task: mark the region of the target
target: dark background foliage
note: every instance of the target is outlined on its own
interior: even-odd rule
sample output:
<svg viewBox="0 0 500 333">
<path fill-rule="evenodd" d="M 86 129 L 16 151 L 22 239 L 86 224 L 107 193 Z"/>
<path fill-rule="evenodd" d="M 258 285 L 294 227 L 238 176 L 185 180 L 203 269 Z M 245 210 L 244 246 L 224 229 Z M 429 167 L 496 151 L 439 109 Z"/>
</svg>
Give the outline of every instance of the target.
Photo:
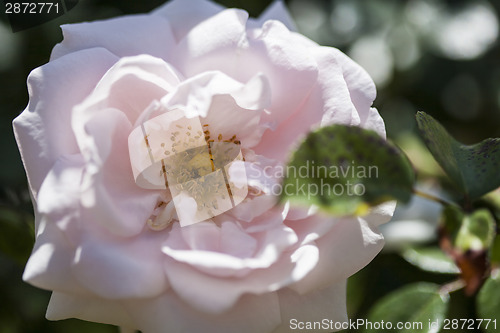
<svg viewBox="0 0 500 333">
<path fill-rule="evenodd" d="M 386 120 L 389 136 L 404 147 L 408 140 L 416 143 L 414 115 L 417 110 L 423 110 L 439 119 L 453 135 L 465 143 L 473 143 L 485 138 L 500 136 L 500 48 L 497 41 L 500 1 L 452 0 L 378 0 L 374 1 L 352 0 L 294 0 L 287 2 L 301 32 L 321 44 L 338 47 L 366 67 L 377 83 L 378 95 L 375 105 Z M 28 101 L 26 78 L 31 70 L 47 62 L 53 46 L 63 38 L 58 25 L 68 23 L 97 20 L 127 14 L 147 12 L 162 4 L 162 0 L 135 1 L 127 0 L 82 0 L 73 10 L 58 18 L 39 26 L 15 33 L 11 32 L 6 16 L 0 13 L 0 201 L 0 333 L 37 332 L 116 332 L 114 327 L 73 320 L 50 322 L 43 318 L 50 293 L 27 285 L 20 279 L 34 241 L 33 216 L 24 172 L 12 131 L 11 121 L 25 108 Z M 383 296 L 399 287 L 415 281 L 448 282 L 446 276 L 421 271 L 407 262 L 399 255 L 402 242 L 406 247 L 412 244 L 388 231 L 388 247 L 367 267 L 349 280 L 348 307 L 351 318 L 364 318 L 372 305 Z M 471 318 L 475 316 L 474 302 L 460 291 L 453 294 L 448 318 Z M 253 16 L 257 16 L 271 1 L 220 0 L 223 5 L 246 9 Z M 433 226 L 436 221 L 423 218 L 420 222 Z M 420 241 L 430 244 L 436 240 L 432 236 Z M 421 162 L 417 148 L 415 164 Z M 397 216 L 403 220 L 407 218 L 404 211 Z"/>
</svg>

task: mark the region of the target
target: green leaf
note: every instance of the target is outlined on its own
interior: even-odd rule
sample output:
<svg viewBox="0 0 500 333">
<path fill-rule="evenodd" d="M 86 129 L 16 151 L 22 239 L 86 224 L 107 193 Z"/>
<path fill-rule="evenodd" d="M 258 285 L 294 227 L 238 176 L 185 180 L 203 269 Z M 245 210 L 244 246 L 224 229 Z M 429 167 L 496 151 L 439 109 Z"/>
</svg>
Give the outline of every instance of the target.
<svg viewBox="0 0 500 333">
<path fill-rule="evenodd" d="M 383 330 L 372 328 L 365 326 L 363 332 L 368 333 L 388 332 L 427 333 L 435 333 L 440 330 L 448 308 L 448 304 L 449 296 L 440 294 L 438 285 L 427 283 L 417 283 L 405 287 L 395 291 L 380 300 L 371 310 L 368 316 L 368 322 L 382 322 L 393 324 L 392 330 L 388 326 Z M 421 323 L 420 327 L 397 329 L 395 325 L 399 322 L 406 323 Z"/>
<path fill-rule="evenodd" d="M 444 229 L 445 233 L 451 240 L 453 245 L 454 245 L 458 234 L 461 228 L 463 219 L 464 219 L 465 213 L 458 207 L 450 205 L 451 206 L 447 206 L 443 209 L 440 223 Z"/>
<path fill-rule="evenodd" d="M 426 271 L 438 273 L 453 274 L 459 274 L 460 270 L 459 269 L 451 258 L 446 255 L 440 248 L 436 247 L 431 247 L 427 248 L 422 248 L 420 249 L 410 248 L 404 251 L 402 255 L 405 260 L 421 269 Z"/>
<path fill-rule="evenodd" d="M 500 185 L 500 138 L 490 138 L 473 145 L 465 145 L 460 143 L 450 136 L 444 127 L 435 120 L 435 119 L 423 112 L 418 112 L 416 117 L 418 126 L 426 144 L 434 157 L 461 192 L 473 199 L 481 196 L 499 187 Z"/>
<path fill-rule="evenodd" d="M 477 250 L 488 249 L 491 245 L 495 236 L 495 222 L 490 212 L 486 209 L 480 209 L 467 216 L 464 220 L 462 226 L 458 235 L 456 244 L 459 248 L 471 250 Z"/>
<path fill-rule="evenodd" d="M 341 125 L 332 125 L 310 133 L 304 141 L 294 153 L 287 167 L 287 173 L 282 185 L 281 201 L 290 200 L 291 202 L 307 206 L 314 204 L 327 213 L 337 215 L 364 214 L 368 212 L 369 207 L 394 199 L 406 202 L 410 201 L 415 176 L 412 168 L 406 156 L 394 145 L 379 136 L 376 132 L 356 127 Z"/>
<path fill-rule="evenodd" d="M 480 291 L 476 300 L 477 304 L 478 317 L 482 319 L 487 319 L 496 320 L 496 324 L 490 323 L 485 331 L 491 333 L 499 331 L 497 325 L 500 325 L 500 275 L 498 271 L 492 277 L 488 278 L 483 286 Z M 480 328 L 484 329 L 486 325 L 484 321 Z"/>
<path fill-rule="evenodd" d="M 466 214 L 456 207 L 449 206 L 444 209 L 442 222 L 446 231 L 450 238 L 454 247 L 465 252 L 470 250 L 477 251 L 487 249 L 492 245 L 495 235 L 495 224 L 494 219 L 488 209 L 480 209 L 475 211 L 471 214 Z"/>
</svg>

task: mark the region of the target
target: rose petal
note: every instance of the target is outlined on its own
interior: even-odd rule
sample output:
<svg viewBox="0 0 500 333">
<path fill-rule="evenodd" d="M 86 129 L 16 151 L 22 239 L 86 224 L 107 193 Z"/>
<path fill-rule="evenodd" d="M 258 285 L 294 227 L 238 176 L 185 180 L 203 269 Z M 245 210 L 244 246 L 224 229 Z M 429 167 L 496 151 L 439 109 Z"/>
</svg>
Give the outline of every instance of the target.
<svg viewBox="0 0 500 333">
<path fill-rule="evenodd" d="M 363 123 L 369 114 L 370 108 L 376 96 L 376 88 L 374 82 L 365 70 L 346 55 L 337 49 L 332 49 L 335 53 L 338 63 L 341 65 L 344 78 L 347 84 L 352 102 L 357 110 L 362 123 Z"/>
<path fill-rule="evenodd" d="M 301 220 L 316 214 L 318 211 L 318 207 L 315 205 L 311 205 L 308 207 L 291 206 L 288 200 L 285 204 L 285 205 L 290 206 L 287 213 L 286 218 L 288 220 Z"/>
<path fill-rule="evenodd" d="M 154 297 L 165 291 L 167 287 L 167 281 L 162 266 L 161 245 L 164 239 L 162 233 L 144 233 L 133 239 L 113 239 L 109 238 L 101 239 L 88 236 L 83 238 L 77 249 L 72 269 L 74 275 L 80 283 L 100 297 L 108 299 L 122 299 L 140 297 Z"/>
<path fill-rule="evenodd" d="M 264 269 L 255 269 L 245 276 L 237 277 L 224 277 L 203 273 L 189 265 L 171 260 L 166 261 L 165 271 L 176 293 L 185 301 L 198 310 L 209 313 L 222 313 L 234 305 L 241 296 L 246 293 L 260 294 L 277 290 L 284 285 L 288 285 L 302 278 L 308 271 L 306 261 L 310 261 L 314 256 L 315 249 L 311 248 L 290 256 L 286 255 L 280 256 L 285 246 L 289 246 L 296 242 L 296 237 L 289 231 L 287 235 L 276 231 L 264 233 L 262 243 L 265 244 L 255 256 L 255 260 L 247 259 L 257 264 L 261 261 L 268 266 Z M 222 265 L 218 260 L 207 264 L 212 266 L 208 272 L 212 273 L 217 272 L 215 267 Z M 199 262 L 198 270 L 200 268 L 207 263 Z M 276 258 L 269 267 L 270 258 Z M 200 258 L 192 254 L 193 260 Z M 170 248 L 165 252 L 171 252 Z"/>
<path fill-rule="evenodd" d="M 135 323 L 130 320 L 130 315 L 122 302 L 118 301 L 102 299 L 94 295 L 90 296 L 76 295 L 57 292 L 53 292 L 49 303 L 46 315 L 47 319 L 52 320 L 61 320 L 71 318 L 78 318 L 84 320 L 100 323 L 117 325 L 125 327 L 134 327 Z"/>
<path fill-rule="evenodd" d="M 390 221 L 394 213 L 397 203 L 396 201 L 390 201 L 379 205 L 372 208 L 369 214 L 361 218 L 374 226 L 378 226 L 382 224 L 386 223 Z"/>
<path fill-rule="evenodd" d="M 265 213 L 271 209 L 276 205 L 276 197 L 269 195 L 262 195 L 252 198 L 248 197 L 242 202 L 238 205 L 229 211 L 228 214 L 238 220 L 246 222 L 250 222 L 259 216 Z"/>
<path fill-rule="evenodd" d="M 307 50 L 300 44 L 294 43 L 296 37 L 283 24 L 277 21 L 267 21 L 262 28 L 247 36 L 245 25 L 248 17 L 247 13 L 240 10 L 230 9 L 221 12 L 196 26 L 178 45 L 174 62 L 186 77 L 194 76 L 206 71 L 215 70 L 220 71 L 241 82 L 246 82 L 261 71 L 268 78 L 272 93 L 272 106 L 268 109 L 272 112 L 265 118 L 266 122 L 280 122 L 297 109 L 308 95 L 318 76 L 316 63 Z M 224 25 L 225 29 L 221 32 L 220 27 Z"/>
<path fill-rule="evenodd" d="M 262 109 L 268 105 L 270 91 L 267 87 L 267 81 L 262 75 L 258 75 L 251 79 L 244 85 L 219 72 L 208 72 L 182 82 L 175 91 L 164 98 L 161 102 L 165 108 L 180 108 L 184 110 L 188 118 L 201 117 L 204 124 L 208 124 L 208 129 L 212 135 L 212 139 L 217 139 L 219 134 L 225 139 L 229 139 L 237 133 L 237 139 L 241 141 L 242 147 L 250 147 L 260 140 L 263 130 L 259 124 Z"/>
<path fill-rule="evenodd" d="M 386 134 L 385 125 L 383 120 L 380 116 L 376 108 L 370 108 L 370 110 L 366 118 L 361 120 L 360 126 L 366 129 L 370 129 L 375 131 L 381 136 L 386 139 Z"/>
<path fill-rule="evenodd" d="M 173 0 L 154 10 L 152 14 L 166 18 L 170 23 L 175 37 L 177 41 L 180 41 L 190 30 L 201 22 L 223 10 L 225 8 L 214 2 L 205 0 Z"/>
<path fill-rule="evenodd" d="M 284 122 L 274 131 L 267 131 L 262 138 L 262 144 L 256 147 L 255 151 L 266 156 L 271 156 L 280 161 L 286 160 L 290 151 L 295 147 L 301 137 L 317 125 L 325 126 L 334 123 L 338 124 L 357 125 L 375 130 L 382 135 L 386 131 L 383 121 L 376 112 L 370 108 L 376 95 L 373 81 L 363 69 L 338 50 L 330 47 L 318 47 L 310 50 L 317 62 L 319 72 L 318 83 L 312 91 L 305 104 L 291 117 Z M 274 142 L 270 146 L 268 142 Z M 289 147 L 285 150 L 281 147 Z"/>
<path fill-rule="evenodd" d="M 301 246 L 292 253 L 290 257 L 293 264 L 294 262 L 294 268 L 289 277 L 289 282 L 292 283 L 302 280 L 305 277 L 312 271 L 317 264 L 319 259 L 319 250 L 315 244 L 310 244 Z"/>
<path fill-rule="evenodd" d="M 284 284 L 288 284 L 290 275 L 293 270 L 293 265 L 283 260 L 268 268 L 263 270 L 256 270 L 244 277 L 238 278 L 226 278 L 208 275 L 203 273 L 188 265 L 169 260 L 165 266 L 165 271 L 173 288 L 180 298 L 194 308 L 205 313 L 216 314 L 220 314 L 227 311 L 234 306 L 240 297 L 245 293 L 260 294 L 272 292 L 277 290 Z"/>
<path fill-rule="evenodd" d="M 206 117 L 208 113 L 208 109 L 209 105 L 204 105 L 207 101 L 211 102 L 210 98 L 215 95 L 228 95 L 232 96 L 239 107 L 253 111 L 260 110 L 269 106 L 270 102 L 270 89 L 266 77 L 259 73 L 249 79 L 245 85 L 220 72 L 214 71 L 209 71 L 183 81 L 177 88 L 177 90 L 166 96 L 163 102 L 170 106 L 174 106 L 179 105 L 189 109 L 189 117 L 199 116 Z M 191 99 L 198 99 L 197 103 L 201 107 L 195 107 L 194 103 Z"/>
<path fill-rule="evenodd" d="M 14 130 L 33 195 L 36 200 L 39 189 L 45 177 L 59 156 L 65 154 L 73 154 L 79 152 L 70 124 L 71 110 L 75 104 L 81 102 L 95 87 L 97 83 L 106 71 L 117 61 L 116 57 L 104 49 L 96 49 L 77 52 L 60 58 L 32 71 L 28 79 L 28 88 L 30 95 L 30 101 L 27 107 L 13 122 Z"/>
<path fill-rule="evenodd" d="M 146 333 L 167 332 L 171 333 L 194 332 L 216 333 L 227 332 L 251 333 L 260 332 L 270 332 L 279 325 L 280 321 L 279 303 L 276 293 L 268 293 L 261 295 L 245 295 L 232 307 L 226 312 L 219 314 L 210 314 L 199 312 L 187 305 L 172 292 L 168 292 L 160 297 L 153 299 L 137 300 L 126 304 L 133 319 L 138 324 L 137 328 Z"/>
<path fill-rule="evenodd" d="M 39 194 L 39 200 L 35 214 L 35 221 L 36 225 L 44 219 L 48 224 L 56 226 L 59 230 L 53 232 L 62 232 L 65 238 L 65 242 L 72 246 L 73 251 L 81 240 L 82 235 L 87 232 L 103 232 L 103 229 L 91 223 L 86 223 L 82 221 L 81 197 L 81 189 L 82 181 L 85 171 L 85 162 L 83 158 L 79 153 L 74 155 L 62 156 L 58 159 L 42 184 Z"/>
<path fill-rule="evenodd" d="M 58 159 L 46 177 L 40 189 L 39 198 L 37 205 L 37 210 L 40 214 L 50 216 L 52 222 L 71 218 L 78 217 L 80 200 L 80 187 L 85 167 L 85 162 L 83 158 L 79 153 L 74 155 L 63 155 Z"/>
<path fill-rule="evenodd" d="M 212 223 L 201 223 L 181 228 L 180 229 L 182 237 L 190 249 L 194 250 L 205 251 L 218 252 L 239 258 L 246 258 L 252 256 L 257 248 L 256 240 L 242 230 L 233 222 L 223 222 L 220 227 Z M 175 231 L 180 228 L 174 227 Z"/>
<path fill-rule="evenodd" d="M 132 56 L 142 54 L 147 54 L 167 60 L 173 49 L 176 43 L 170 25 L 167 20 L 159 16 L 153 15 L 130 15 L 106 20 L 73 24 L 68 24 L 61 26 L 63 33 L 63 41 L 55 46 L 51 55 L 51 61 L 61 57 L 61 56 L 81 50 L 102 47 L 119 57 Z"/>
<path fill-rule="evenodd" d="M 236 9 L 226 9 L 210 17 L 193 27 L 183 39 L 179 43 L 175 51 L 175 58 L 174 62 L 181 71 L 188 77 L 212 70 L 221 70 L 214 66 L 210 66 L 211 63 L 217 63 L 231 61 L 226 65 L 234 66 L 230 58 L 215 59 L 222 52 L 229 50 L 233 50 L 240 43 L 245 42 L 246 29 L 245 25 L 248 18 L 248 13 L 242 10 Z M 249 76 L 244 80 L 240 80 L 241 82 L 248 80 Z M 224 29 L 220 28 L 224 25 Z M 258 72 L 254 72 L 252 76 Z M 233 75 L 229 75 L 236 79 Z"/>
<path fill-rule="evenodd" d="M 267 158 L 262 155 L 255 155 L 253 158 L 250 156 L 251 161 L 245 161 L 245 168 L 248 186 L 251 187 L 255 195 L 265 195 L 272 196 L 276 199 L 281 193 L 281 180 L 285 174 L 285 167 L 276 163 L 274 160 Z"/>
<path fill-rule="evenodd" d="M 177 224 L 173 226 L 171 231 L 169 234 L 169 238 L 181 238 L 187 245 L 186 249 L 198 251 L 211 251 L 220 252 L 221 228 L 212 222 L 202 222 L 184 227 L 181 227 Z"/>
<path fill-rule="evenodd" d="M 241 148 L 248 148 L 253 146 L 260 141 L 264 131 L 259 125 L 260 116 L 260 112 L 256 111 L 239 108 L 232 97 L 227 96 L 214 96 L 208 114 L 202 121 L 207 124 L 213 139 L 217 139 L 218 135 L 222 135 L 222 140 L 227 140 L 235 136 L 241 143 Z"/>
<path fill-rule="evenodd" d="M 299 109 L 279 125 L 275 131 L 268 131 L 264 133 L 261 143 L 254 148 L 257 153 L 266 156 L 270 156 L 279 161 L 285 161 L 289 154 L 306 134 L 316 126 L 334 123 L 352 125 L 356 125 L 357 112 L 349 96 L 349 91 L 342 75 L 342 69 L 339 64 L 334 49 L 326 47 L 318 47 L 311 50 L 311 54 L 315 57 L 319 71 L 318 81 L 305 102 Z"/>
<path fill-rule="evenodd" d="M 279 206 L 266 212 L 265 212 L 254 218 L 249 223 L 247 222 L 239 223 L 245 231 L 249 233 L 264 233 L 272 230 L 278 227 L 282 227 L 283 225 L 284 218 L 286 214 L 285 208 Z M 294 242 L 297 242 L 296 237 Z"/>
<path fill-rule="evenodd" d="M 229 226 L 232 222 L 224 222 L 221 229 L 208 223 L 198 224 L 180 228 L 177 224 L 173 226 L 168 238 L 163 247 L 163 252 L 177 261 L 191 265 L 203 272 L 210 275 L 224 277 L 237 276 L 241 277 L 256 269 L 269 267 L 277 261 L 284 250 L 296 242 L 296 237 L 292 230 L 278 226 L 272 230 L 259 234 L 247 235 L 235 226 Z M 237 231 L 237 239 L 232 242 L 226 239 Z M 179 242 L 180 237 L 186 239 L 185 243 Z M 258 243 L 260 248 L 255 249 Z"/>
<path fill-rule="evenodd" d="M 328 320 L 328 328 L 306 330 L 309 332 L 326 332 L 339 331 L 335 329 L 335 323 L 342 323 L 348 320 L 345 300 L 346 296 L 346 281 L 342 281 L 323 289 L 314 291 L 304 295 L 301 295 L 288 288 L 281 289 L 278 293 L 279 298 L 282 323 L 273 333 L 287 333 L 291 330 L 297 329 L 295 325 L 300 322 L 317 322 L 324 323 L 324 319 Z"/>
<path fill-rule="evenodd" d="M 298 237 L 298 241 L 300 245 L 304 245 L 314 241 L 321 237 L 327 233 L 338 223 L 338 219 L 329 216 L 325 216 L 320 214 L 315 214 L 304 218 L 296 220 L 291 220 L 287 219 L 285 222 L 287 226 L 288 226 L 294 230 Z"/>
<path fill-rule="evenodd" d="M 302 294 L 318 289 L 343 280 L 355 273 L 371 261 L 382 248 L 384 243 L 382 234 L 373 226 L 361 219 L 357 220 L 353 218 L 345 218 L 338 221 L 332 229 L 322 237 L 315 241 L 319 250 L 319 261 L 315 268 L 302 280 L 290 287 Z"/>
<path fill-rule="evenodd" d="M 74 249 L 61 231 L 44 216 L 39 223 L 38 233 L 33 251 L 27 263 L 23 276 L 23 280 L 37 287 L 50 290 L 56 290 L 64 292 L 83 294 L 87 292 L 73 276 L 70 267 L 75 253 Z"/>
<path fill-rule="evenodd" d="M 77 106 L 77 109 L 84 110 L 88 118 L 94 113 L 99 113 L 102 109 L 109 108 L 115 108 L 125 113 L 131 123 L 135 123 L 143 111 L 154 101 L 158 101 L 170 92 L 174 90 L 180 82 L 179 74 L 175 69 L 161 59 L 146 55 L 121 58 L 102 78 L 95 89 L 90 96 Z"/>
<path fill-rule="evenodd" d="M 221 239 L 220 248 L 222 253 L 226 253 L 234 256 L 240 258 L 247 258 L 251 256 L 255 253 L 257 247 L 257 243 L 255 239 L 245 232 L 238 227 L 236 223 L 230 222 L 224 222 L 221 227 Z"/>
<path fill-rule="evenodd" d="M 265 120 L 279 123 L 288 117 L 301 106 L 310 93 L 315 84 L 318 77 L 318 67 L 309 51 L 296 42 L 296 35 L 288 30 L 280 21 L 268 21 L 263 26 L 259 35 L 249 37 L 249 50 L 248 59 L 241 59 L 254 66 L 245 66 L 241 64 L 247 71 L 254 70 L 260 70 L 268 77 L 272 91 L 272 103 L 269 116 Z M 239 70 L 235 75 L 241 74 Z"/>
<path fill-rule="evenodd" d="M 222 313 L 233 307 L 241 295 L 249 293 L 264 294 L 280 289 L 282 287 L 302 279 L 307 275 L 317 262 L 317 249 L 313 246 L 306 246 L 300 250 L 292 253 L 290 257 L 285 257 L 274 265 L 265 270 L 257 270 L 243 278 L 238 279 L 216 278 L 198 273 L 188 266 L 176 264 L 166 266 L 167 274 L 171 277 L 172 285 L 177 293 L 182 299 L 195 308 L 207 313 L 216 314 Z M 183 279 L 178 279 L 181 275 Z"/>
<path fill-rule="evenodd" d="M 128 153 L 128 136 L 131 130 L 131 124 L 123 113 L 114 109 L 105 109 L 94 115 L 82 108 L 74 112 L 73 124 L 78 142 L 86 160 L 86 172 L 81 186 L 82 190 L 81 197 L 83 220 L 90 220 L 102 225 L 114 234 L 124 237 L 134 236 L 141 232 L 146 222 L 153 210 L 159 196 L 159 191 L 149 191 L 138 187 L 135 183 Z"/>
</svg>

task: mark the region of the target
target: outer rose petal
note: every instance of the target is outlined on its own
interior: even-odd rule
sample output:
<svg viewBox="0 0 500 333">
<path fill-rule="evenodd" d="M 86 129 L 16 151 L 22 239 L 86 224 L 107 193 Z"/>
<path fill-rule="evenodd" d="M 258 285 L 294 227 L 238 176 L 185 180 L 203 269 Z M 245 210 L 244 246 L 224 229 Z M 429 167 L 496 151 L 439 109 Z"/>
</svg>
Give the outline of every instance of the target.
<svg viewBox="0 0 500 333">
<path fill-rule="evenodd" d="M 152 13 L 166 18 L 171 24 L 173 32 L 177 41 L 181 40 L 191 29 L 201 22 L 225 9 L 225 8 L 213 2 L 204 0 L 173 0 L 168 2 L 164 5 L 154 10 Z"/>
<path fill-rule="evenodd" d="M 370 108 L 370 111 L 368 112 L 368 116 L 363 119 L 360 125 L 362 127 L 366 129 L 370 129 L 375 131 L 381 136 L 386 139 L 386 134 L 385 125 L 376 108 Z"/>
<path fill-rule="evenodd" d="M 222 70 L 211 64 L 216 61 L 232 67 L 235 65 L 232 61 L 228 64 L 226 63 L 231 59 L 219 58 L 222 52 L 234 49 L 245 42 L 246 30 L 246 22 L 248 18 L 248 13 L 242 10 L 234 9 L 225 9 L 219 13 L 206 19 L 191 29 L 188 33 L 179 43 L 175 51 L 176 57 L 173 63 L 188 77 L 208 71 L 213 70 Z M 229 73 L 225 73 L 236 79 L 240 79 Z M 219 28 L 224 25 L 224 30 Z"/>
<path fill-rule="evenodd" d="M 98 238 L 84 237 L 76 252 L 72 269 L 77 280 L 89 290 L 103 298 L 110 299 L 118 299 L 154 297 L 165 291 L 167 287 L 167 282 L 162 266 L 161 244 L 165 236 L 155 233 L 145 233 L 134 239 L 113 240 L 112 238 Z"/>
<path fill-rule="evenodd" d="M 55 223 L 79 217 L 79 208 L 81 192 L 80 189 L 81 181 L 85 167 L 84 158 L 79 154 L 73 155 L 64 155 L 59 158 L 54 165 L 45 179 L 40 189 L 40 197 L 37 204 L 37 209 L 40 216 L 48 216 L 51 222 Z"/>
<path fill-rule="evenodd" d="M 246 26 L 248 15 L 244 10 L 228 9 L 210 18 L 193 28 L 179 44 L 176 50 L 176 57 L 173 61 L 184 75 L 188 77 L 212 70 L 220 71 L 241 82 L 245 82 L 259 72 L 265 73 L 269 81 L 272 92 L 272 103 L 269 109 L 271 113 L 266 117 L 266 121 L 280 122 L 297 109 L 305 99 L 316 82 L 318 73 L 316 63 L 307 50 L 300 44 L 295 43 L 295 34 L 291 33 L 282 23 L 275 21 L 267 21 L 262 28 L 247 33 Z M 224 31 L 219 30 L 221 26 L 225 27 Z"/>
<path fill-rule="evenodd" d="M 397 201 L 390 201 L 377 206 L 372 208 L 369 215 L 363 217 L 362 219 L 366 221 L 373 226 L 379 226 L 382 224 L 387 223 L 391 219 L 393 214 L 396 207 Z"/>
<path fill-rule="evenodd" d="M 171 291 L 155 299 L 134 300 L 125 304 L 137 326 L 143 333 L 156 333 L 161 332 L 176 333 L 195 332 L 218 333 L 234 332 L 243 333 L 270 332 L 280 324 L 280 308 L 277 293 L 268 293 L 261 295 L 245 295 L 232 307 L 226 312 L 219 314 L 209 314 L 197 311 L 187 305 Z"/>
<path fill-rule="evenodd" d="M 155 205 L 159 195 L 158 191 L 148 191 L 138 187 L 135 183 L 128 153 L 128 136 L 132 127 L 130 123 L 123 113 L 114 109 L 106 109 L 87 119 L 88 114 L 83 110 L 76 111 L 73 123 L 78 140 L 85 157 L 87 166 L 81 187 L 82 191 L 81 199 L 83 211 L 82 219 L 91 221 L 104 226 L 113 234 L 123 237 L 135 236 L 141 232 Z"/>
<path fill-rule="evenodd" d="M 346 281 L 341 281 L 326 288 L 314 291 L 305 295 L 300 295 L 294 291 L 288 288 L 284 288 L 278 292 L 280 303 L 281 317 L 282 321 L 280 327 L 272 333 L 288 333 L 293 326 L 289 326 L 293 323 L 292 319 L 296 319 L 299 322 L 320 322 L 324 319 L 335 322 L 347 322 L 345 296 L 346 298 Z M 319 330 L 307 330 L 307 332 L 332 332 L 332 329 L 321 329 Z"/>
<path fill-rule="evenodd" d="M 311 243 L 320 238 L 326 234 L 338 223 L 340 219 L 333 218 L 329 216 L 325 216 L 317 214 L 313 214 L 302 219 L 294 220 L 287 219 L 285 222 L 287 226 L 291 227 L 294 230 L 298 237 L 299 243 L 302 246 Z"/>
<path fill-rule="evenodd" d="M 43 217 L 40 223 L 39 231 L 33 251 L 27 263 L 23 276 L 23 280 L 42 289 L 57 290 L 64 292 L 83 294 L 87 292 L 73 276 L 70 268 L 74 255 L 74 248 L 69 244 L 62 231 L 45 219 Z"/>
<path fill-rule="evenodd" d="M 254 150 L 259 154 L 271 157 L 279 161 L 285 161 L 289 153 L 306 133 L 310 131 L 313 126 L 326 125 L 333 123 L 352 125 L 358 125 L 359 122 L 356 109 L 351 100 L 348 88 L 344 80 L 341 67 L 336 56 L 335 49 L 327 47 L 317 47 L 309 51 L 316 61 L 319 72 L 317 82 L 306 101 L 293 113 L 284 121 L 273 131 L 267 131 L 262 138 L 261 143 Z M 271 142 L 274 144 L 267 144 Z"/>
<path fill-rule="evenodd" d="M 40 199 L 36 208 L 35 221 L 37 229 L 36 240 L 32 254 L 26 266 L 23 276 L 24 280 L 36 286 L 46 289 L 77 293 L 81 293 L 85 290 L 72 275 L 70 267 L 74 257 L 74 239 L 65 234 L 57 225 L 67 225 L 77 223 L 79 216 L 79 199 L 80 194 L 79 187 L 84 168 L 83 160 L 80 155 L 60 157 L 47 176 L 40 190 Z"/>
<path fill-rule="evenodd" d="M 352 101 L 358 111 L 362 123 L 367 117 L 371 106 L 376 96 L 376 90 L 374 82 L 365 70 L 346 55 L 338 50 L 335 50 L 337 61 L 341 64 L 343 75 L 348 87 Z"/>
<path fill-rule="evenodd" d="M 315 241 L 319 250 L 319 261 L 314 270 L 302 280 L 294 284 L 291 288 L 303 294 L 334 283 L 344 280 L 362 268 L 374 258 L 382 248 L 384 243 L 382 234 L 376 228 L 364 220 L 352 218 L 345 218 L 340 221 L 326 234 Z"/>
<path fill-rule="evenodd" d="M 61 320 L 71 318 L 79 318 L 84 320 L 107 324 L 111 324 L 126 327 L 135 327 L 135 323 L 131 321 L 130 315 L 124 305 L 122 301 L 108 300 L 91 295 L 87 296 L 81 295 L 67 294 L 59 292 L 53 292 L 49 304 L 46 315 L 47 319 L 52 320 Z"/>
<path fill-rule="evenodd" d="M 122 17 L 88 23 L 70 24 L 62 26 L 64 40 L 55 46 L 51 55 L 51 60 L 54 60 L 64 55 L 85 49 L 97 47 L 103 47 L 119 57 L 132 56 L 142 54 L 148 54 L 160 58 L 167 59 L 175 45 L 175 40 L 169 24 L 166 20 L 158 16 L 152 15 L 132 15 Z"/>
<path fill-rule="evenodd" d="M 13 122 L 15 133 L 34 199 L 37 200 L 37 194 L 45 177 L 59 156 L 78 152 L 78 148 L 73 134 L 71 130 L 71 110 L 74 105 L 82 101 L 94 88 L 105 72 L 116 62 L 117 58 L 105 49 L 96 48 L 78 52 L 62 57 L 32 71 L 28 79 L 28 89 L 30 96 L 30 101 L 27 107 Z"/>
<path fill-rule="evenodd" d="M 98 229 L 92 226 L 93 219 L 83 220 L 84 216 L 80 214 L 80 183 L 84 170 L 82 157 L 77 155 L 59 159 L 45 180 L 40 191 L 39 209 L 42 222 L 39 227 L 35 248 L 24 274 L 24 279 L 42 288 L 65 292 L 83 294 L 88 290 L 107 298 L 141 297 L 145 295 L 154 296 L 165 290 L 166 280 L 162 266 L 161 244 L 164 240 L 164 235 L 145 233 L 134 239 L 117 240 L 105 233 L 103 229 Z M 88 235 L 98 231 L 99 235 L 93 237 Z"/>
</svg>

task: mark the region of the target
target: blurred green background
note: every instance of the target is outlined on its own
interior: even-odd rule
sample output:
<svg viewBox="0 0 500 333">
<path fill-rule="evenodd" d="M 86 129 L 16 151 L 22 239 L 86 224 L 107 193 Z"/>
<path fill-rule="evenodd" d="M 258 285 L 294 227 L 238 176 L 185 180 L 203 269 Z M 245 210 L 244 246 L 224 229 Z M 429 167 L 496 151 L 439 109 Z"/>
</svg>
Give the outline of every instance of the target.
<svg viewBox="0 0 500 333">
<path fill-rule="evenodd" d="M 421 149 L 421 144 L 415 133 L 414 113 L 418 110 L 425 111 L 440 120 L 454 136 L 465 143 L 472 143 L 488 137 L 500 137 L 500 49 L 498 40 L 500 1 L 462 0 L 330 0 L 292 0 L 287 3 L 301 33 L 323 45 L 335 46 L 345 52 L 363 66 L 373 77 L 379 89 L 375 104 L 386 121 L 389 136 L 407 151 L 415 164 L 424 171 L 420 174 L 421 186 L 440 192 L 433 179 L 441 175 Z M 96 20 L 127 14 L 149 12 L 164 1 L 82 0 L 75 8 L 57 19 L 24 31 L 12 33 L 5 14 L 0 14 L 0 152 L 2 162 L 0 166 L 0 333 L 23 332 L 117 332 L 115 327 L 72 320 L 49 322 L 43 318 L 50 293 L 27 285 L 20 278 L 33 244 L 33 215 L 22 165 L 12 131 L 11 122 L 25 107 L 28 101 L 26 78 L 31 70 L 47 62 L 53 46 L 62 39 L 59 24 Z M 399 207 L 394 221 L 383 229 L 389 245 L 372 263 L 349 280 L 348 310 L 352 318 L 366 318 L 367 311 L 378 299 L 399 287 L 415 281 L 448 282 L 450 277 L 421 271 L 405 261 L 400 254 L 403 249 L 416 244 L 434 244 L 437 207 L 420 202 L 414 202 L 408 207 Z M 459 292 L 452 294 L 452 306 L 448 318 L 472 318 L 475 313 L 474 302 Z M 257 16 L 271 2 L 266 0 L 240 1 L 219 1 L 226 6 L 246 9 L 253 16 Z"/>
</svg>

